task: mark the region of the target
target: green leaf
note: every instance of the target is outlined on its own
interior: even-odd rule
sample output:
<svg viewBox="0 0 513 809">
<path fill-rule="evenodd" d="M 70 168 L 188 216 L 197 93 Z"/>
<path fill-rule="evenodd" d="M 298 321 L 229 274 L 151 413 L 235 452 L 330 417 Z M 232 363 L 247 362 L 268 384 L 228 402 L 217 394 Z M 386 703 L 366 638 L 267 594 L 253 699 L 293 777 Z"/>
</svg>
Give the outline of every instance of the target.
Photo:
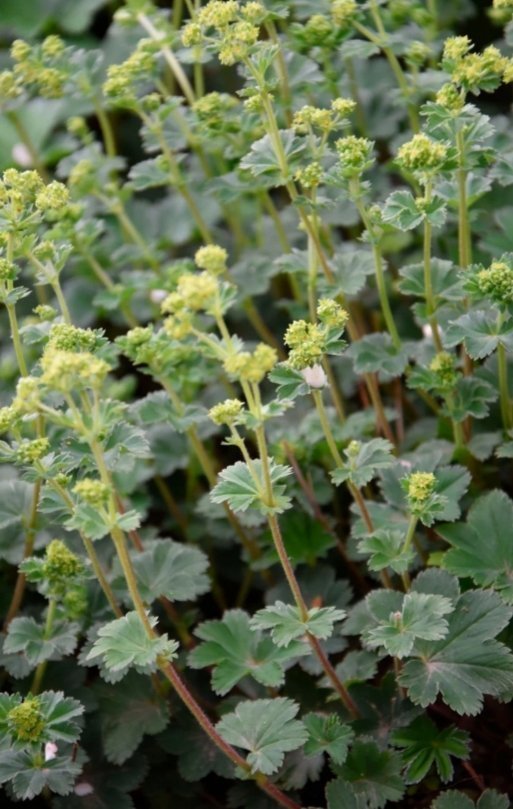
<svg viewBox="0 0 513 809">
<path fill-rule="evenodd" d="M 453 611 L 454 608 L 449 598 L 439 595 L 411 592 L 406 594 L 399 609 L 389 612 L 381 592 L 369 594 L 366 600 L 371 613 L 379 622 L 378 626 L 365 632 L 364 639 L 372 648 L 383 646 L 391 656 L 401 658 L 410 654 L 417 638 L 428 640 L 440 640 L 448 633 L 448 623 L 444 616 Z"/>
<path fill-rule="evenodd" d="M 233 777 L 234 766 L 231 762 L 210 740 L 203 730 L 192 716 L 184 713 L 174 717 L 169 726 L 158 738 L 159 745 L 167 752 L 178 757 L 178 770 L 181 776 L 185 781 L 192 782 L 199 781 L 212 772 L 225 778 Z"/>
<path fill-rule="evenodd" d="M 159 656 L 169 659 L 173 658 L 178 647 L 177 641 L 167 639 L 167 635 L 149 637 L 139 615 L 134 611 L 128 613 L 123 617 L 112 621 L 99 629 L 98 637 L 86 658 L 91 661 L 100 656 L 107 668 L 112 671 L 126 673 L 131 666 L 143 671 L 153 670 Z M 147 618 L 153 628 L 158 620 L 153 617 Z"/>
<path fill-rule="evenodd" d="M 293 641 L 285 648 L 277 648 L 271 639 L 252 629 L 248 615 L 243 610 L 235 609 L 224 613 L 222 620 L 214 620 L 201 623 L 194 633 L 203 641 L 189 655 L 189 663 L 192 668 L 214 667 L 212 678 L 212 687 L 217 694 L 224 695 L 229 691 L 244 677 L 250 675 L 258 682 L 269 687 L 278 687 L 284 683 L 284 664 L 309 652 L 308 647 L 300 641 Z"/>
<path fill-rule="evenodd" d="M 73 623 L 56 622 L 49 633 L 45 629 L 44 624 L 38 624 L 33 618 L 25 617 L 19 617 L 12 620 L 9 626 L 3 649 L 5 653 L 23 652 L 29 663 L 34 666 L 46 660 L 57 659 L 70 654 L 75 650 L 77 642 L 78 625 Z"/>
<path fill-rule="evenodd" d="M 324 752 L 328 754 L 336 764 L 342 764 L 346 759 L 349 746 L 354 738 L 354 730 L 348 725 L 342 723 L 336 714 L 325 715 L 310 713 L 303 717 L 303 721 L 310 737 L 304 747 L 305 754 L 309 756 Z"/>
<path fill-rule="evenodd" d="M 444 408 L 450 415 L 455 420 L 459 422 L 470 416 L 477 419 L 485 418 L 489 413 L 489 404 L 498 398 L 498 391 L 496 387 L 486 380 L 473 376 L 460 378 L 453 393 L 453 402 L 450 411 L 448 407 Z"/>
<path fill-rule="evenodd" d="M 459 791 L 453 790 L 446 791 L 433 801 L 430 809 L 510 809 L 510 801 L 507 796 L 492 789 L 487 789 L 481 795 L 476 805 L 465 793 Z"/>
<path fill-rule="evenodd" d="M 0 784 L 10 782 L 16 797 L 22 800 L 31 800 L 47 788 L 52 792 L 59 795 L 67 795 L 72 791 L 76 778 L 82 770 L 82 765 L 74 761 L 68 756 L 60 756 L 45 762 L 41 762 L 40 754 L 25 750 L 5 750 L 0 752 Z"/>
<path fill-rule="evenodd" d="M 372 333 L 357 341 L 353 342 L 345 354 L 354 360 L 354 369 L 356 374 L 377 373 L 384 382 L 401 375 L 404 371 L 408 361 L 408 354 L 404 348 L 399 350 L 395 348 L 389 335 L 385 333 Z"/>
<path fill-rule="evenodd" d="M 160 155 L 159 157 L 148 159 L 136 164 L 130 169 L 129 174 L 130 184 L 134 190 L 138 191 L 167 185 L 171 181 L 170 170 L 164 166 Z"/>
<path fill-rule="evenodd" d="M 356 295 L 362 290 L 366 283 L 367 277 L 374 273 L 374 263 L 372 252 L 368 250 L 358 249 L 352 249 L 341 252 L 337 252 L 332 261 L 333 270 L 335 277 L 334 283 L 336 291 L 345 295 Z M 326 291 L 327 295 L 333 296 L 334 292 L 334 287 L 331 283 Z"/>
<path fill-rule="evenodd" d="M 158 540 L 150 546 L 148 542 L 144 551 L 133 555 L 132 562 L 143 599 L 148 602 L 156 599 L 160 596 L 164 596 L 174 601 L 192 600 L 208 591 L 210 585 L 207 571 L 209 562 L 207 556 L 197 547 L 182 544 L 168 540 Z"/>
<path fill-rule="evenodd" d="M 334 624 L 344 618 L 346 614 L 344 610 L 337 609 L 333 607 L 313 607 L 308 612 L 308 617 L 306 621 L 302 621 L 297 607 L 278 601 L 273 605 L 259 610 L 251 620 L 251 626 L 255 629 L 270 630 L 273 641 L 278 647 L 287 646 L 294 639 L 301 638 L 307 633 L 321 639 L 326 639 L 331 636 Z"/>
<path fill-rule="evenodd" d="M 458 301 L 464 297 L 464 291 L 460 273 L 453 263 L 442 259 L 432 258 L 431 263 L 432 289 L 434 297 L 449 301 Z M 424 266 L 422 262 L 402 267 L 399 271 L 401 279 L 398 285 L 399 290 L 405 295 L 409 295 L 425 299 Z"/>
<path fill-rule="evenodd" d="M 343 452 L 348 459 L 344 467 L 339 467 L 330 474 L 334 485 L 340 485 L 348 480 L 358 488 L 360 488 L 372 480 L 376 475 L 376 470 L 386 468 L 397 462 L 391 452 L 393 448 L 389 441 L 381 438 L 376 438 L 364 443 L 359 441 L 355 448 L 353 444 Z"/>
<path fill-rule="evenodd" d="M 474 359 L 482 359 L 494 352 L 500 343 L 509 351 L 513 350 L 513 322 L 498 323 L 497 314 L 492 311 L 473 311 L 463 315 L 456 320 L 449 322 L 444 338 L 444 345 L 451 347 L 463 342 L 467 353 Z"/>
<path fill-rule="evenodd" d="M 325 557 L 328 550 L 336 545 L 336 537 L 325 529 L 317 520 L 302 511 L 293 509 L 287 512 L 280 521 L 280 526 L 287 554 L 293 564 L 305 563 L 313 567 L 318 559 Z M 262 555 L 253 565 L 255 570 L 266 568 L 279 561 L 278 555 L 270 531 L 264 537 L 267 546 Z"/>
<path fill-rule="evenodd" d="M 404 533 L 398 530 L 381 530 L 359 540 L 358 549 L 361 553 L 370 554 L 367 564 L 370 570 L 379 571 L 389 567 L 397 573 L 403 573 L 408 570 L 415 558 L 415 551 L 410 547 L 404 551 Z"/>
<path fill-rule="evenodd" d="M 325 790 L 328 809 L 341 809 L 342 806 L 345 809 L 360 809 L 360 805 L 353 789 L 348 783 L 340 779 L 336 779 L 329 782 Z"/>
<path fill-rule="evenodd" d="M 513 655 L 505 646 L 494 639 L 513 616 L 513 609 L 507 607 L 497 594 L 492 591 L 469 591 L 458 597 L 453 614 L 448 618 L 449 630 L 443 640 L 431 642 L 418 640 L 415 645 L 415 658 L 407 662 L 399 679 L 401 684 L 408 689 L 409 698 L 415 703 L 424 707 L 434 702 L 440 692 L 447 705 L 460 714 L 476 715 L 481 710 L 484 694 L 500 697 L 513 689 Z"/>
<path fill-rule="evenodd" d="M 164 730 L 169 722 L 169 706 L 165 698 L 157 694 L 149 678 L 130 672 L 124 679 L 122 686 L 98 682 L 94 685 L 93 692 L 99 703 L 102 740 L 107 760 L 115 764 L 122 764 L 137 750 L 145 735 L 154 735 Z"/>
<path fill-rule="evenodd" d="M 295 370 L 291 368 L 285 363 L 278 363 L 270 373 L 268 378 L 277 386 L 277 394 L 280 399 L 293 399 L 301 395 L 305 395 L 309 393 L 309 387 L 306 383 L 300 371 Z"/>
<path fill-rule="evenodd" d="M 249 508 L 260 510 L 264 514 L 271 514 L 280 513 L 290 506 L 290 498 L 284 495 L 286 486 L 279 482 L 291 474 L 292 470 L 288 467 L 270 462 L 270 469 L 274 504 L 270 506 L 265 504 L 261 493 L 265 491 L 261 459 L 257 459 L 251 464 L 259 482 L 259 487 L 253 478 L 250 470 L 245 462 L 240 461 L 224 469 L 219 476 L 221 480 L 212 490 L 210 496 L 214 503 L 227 503 L 233 511 L 245 511 Z"/>
<path fill-rule="evenodd" d="M 24 539 L 26 530 L 25 521 L 29 514 L 33 495 L 33 486 L 23 481 L 17 480 L 0 480 L 0 558 L 12 564 L 18 564 L 22 561 Z"/>
<path fill-rule="evenodd" d="M 368 807 L 368 809 L 380 809 L 385 806 L 387 801 L 397 801 L 404 795 L 405 787 L 401 774 L 402 764 L 400 756 L 396 752 L 389 750 L 380 750 L 377 745 L 371 742 L 356 741 L 352 748 L 344 765 L 340 767 L 334 767 L 335 772 L 343 778 L 343 783 L 349 784 L 357 798 L 357 806 Z"/>
<path fill-rule="evenodd" d="M 279 134 L 289 173 L 286 178 L 282 174 L 279 161 L 275 153 L 270 136 L 266 135 L 252 144 L 250 152 L 240 161 L 240 168 L 248 170 L 253 176 L 264 180 L 267 187 L 273 187 L 284 185 L 291 177 L 300 164 L 300 157 L 305 148 L 304 139 L 298 137 L 293 129 L 281 130 Z"/>
<path fill-rule="evenodd" d="M 419 783 L 428 773 L 434 764 L 442 782 L 446 783 L 452 779 L 454 772 L 451 757 L 466 759 L 469 754 L 469 733 L 451 726 L 439 730 L 431 719 L 426 716 L 420 716 L 408 727 L 393 731 L 391 735 L 391 743 L 402 749 L 403 760 L 407 765 L 406 776 L 408 783 Z"/>
<path fill-rule="evenodd" d="M 510 540 L 510 533 L 513 522 L 513 501 L 502 491 L 493 491 L 478 499 L 471 508 L 468 514 L 466 523 L 458 523 L 454 525 L 439 525 L 436 531 L 453 547 L 444 554 L 442 567 L 457 576 L 471 578 L 475 584 L 484 588 L 491 587 L 498 591 L 506 602 L 513 603 L 513 544 Z"/>
<path fill-rule="evenodd" d="M 234 712 L 224 716 L 217 725 L 217 730 L 226 742 L 249 752 L 247 759 L 253 772 L 261 772 L 269 775 L 278 770 L 283 762 L 285 752 L 295 750 L 303 745 L 308 739 L 308 734 L 302 722 L 294 720 L 300 707 L 290 699 L 280 697 L 275 699 L 262 699 L 240 702 Z"/>
<path fill-rule="evenodd" d="M 383 217 L 384 221 L 401 230 L 409 230 L 415 228 L 423 221 L 424 215 L 422 210 L 417 207 L 414 197 L 409 191 L 404 190 L 393 192 L 386 201 L 383 211 Z"/>
</svg>

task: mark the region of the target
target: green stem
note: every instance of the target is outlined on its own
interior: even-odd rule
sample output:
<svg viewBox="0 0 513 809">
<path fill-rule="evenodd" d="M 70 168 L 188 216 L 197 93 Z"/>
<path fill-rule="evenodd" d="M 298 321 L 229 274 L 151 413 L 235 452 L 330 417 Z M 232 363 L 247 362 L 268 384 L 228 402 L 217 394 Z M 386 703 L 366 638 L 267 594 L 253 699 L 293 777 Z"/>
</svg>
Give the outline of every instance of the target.
<svg viewBox="0 0 513 809">
<path fill-rule="evenodd" d="M 456 136 L 456 144 L 458 155 L 458 168 L 457 172 L 458 188 L 458 234 L 459 262 L 461 269 L 467 269 L 472 260 L 471 251 L 471 240 L 468 213 L 468 203 L 466 183 L 467 183 L 467 172 L 465 168 L 465 143 L 463 129 L 458 129 Z"/>
<path fill-rule="evenodd" d="M 371 240 L 376 282 L 382 311 L 389 334 L 396 349 L 400 349 L 401 345 L 401 341 L 390 305 L 384 273 L 382 252 L 379 243 L 373 233 L 370 219 L 366 208 L 363 202 L 361 185 L 358 177 L 350 180 L 349 188 L 352 199 L 357 208 L 361 219 Z"/>
<path fill-rule="evenodd" d="M 41 490 L 41 481 L 37 480 L 34 485 L 31 507 L 28 522 L 23 553 L 24 560 L 33 554 L 36 532 L 36 526 L 39 501 Z M 7 611 L 4 623 L 4 630 L 17 614 L 22 603 L 26 584 L 26 577 L 24 573 L 19 570 L 10 604 Z"/>
<path fill-rule="evenodd" d="M 411 515 L 408 525 L 406 536 L 403 545 L 402 553 L 405 553 L 410 547 L 414 539 L 415 532 L 418 522 L 418 517 Z M 401 574 L 403 585 L 405 592 L 409 591 L 411 584 L 410 576 L 407 570 Z"/>
<path fill-rule="evenodd" d="M 51 285 L 58 302 L 64 321 L 68 324 L 72 323 L 71 315 L 58 278 L 50 284 Z"/>
<path fill-rule="evenodd" d="M 512 412 L 508 378 L 508 367 L 506 350 L 502 342 L 499 342 L 497 350 L 499 388 L 500 396 L 500 406 L 503 429 L 507 432 L 513 427 L 512 419 Z M 503 318 L 502 313 L 499 313 L 498 322 L 498 330 L 501 327 Z"/>
<path fill-rule="evenodd" d="M 23 377 L 28 376 L 28 369 L 25 360 L 19 332 L 18 323 L 14 304 L 6 304 L 6 307 L 8 315 L 12 340 L 17 361 L 20 372 Z"/>
<path fill-rule="evenodd" d="M 47 613 L 43 636 L 45 640 L 49 639 L 51 635 L 57 607 L 57 601 L 53 598 L 49 599 Z M 44 675 L 49 661 L 45 660 L 38 664 L 35 672 L 30 691 L 35 695 L 39 693 Z"/>
<path fill-rule="evenodd" d="M 423 253 L 424 281 L 426 305 L 428 320 L 432 330 L 434 344 L 437 352 L 443 351 L 443 347 L 442 343 L 437 319 L 435 313 L 435 301 L 432 284 L 431 261 L 432 227 L 427 217 L 424 220 L 424 240 Z M 428 204 L 431 199 L 431 192 L 432 188 L 430 179 L 425 184 L 425 200 Z"/>
<path fill-rule="evenodd" d="M 147 15 L 142 12 L 137 15 L 138 22 L 143 27 L 153 40 L 159 44 L 163 56 L 188 102 L 192 106 L 195 102 L 196 98 L 192 87 L 184 71 L 176 57 L 169 47 L 162 44 L 164 37 L 162 33 L 157 30 Z"/>
<path fill-rule="evenodd" d="M 117 152 L 114 131 L 112 127 L 108 116 L 98 100 L 94 100 L 93 104 L 96 116 L 98 120 L 102 134 L 106 155 L 111 158 L 116 157 Z"/>
</svg>

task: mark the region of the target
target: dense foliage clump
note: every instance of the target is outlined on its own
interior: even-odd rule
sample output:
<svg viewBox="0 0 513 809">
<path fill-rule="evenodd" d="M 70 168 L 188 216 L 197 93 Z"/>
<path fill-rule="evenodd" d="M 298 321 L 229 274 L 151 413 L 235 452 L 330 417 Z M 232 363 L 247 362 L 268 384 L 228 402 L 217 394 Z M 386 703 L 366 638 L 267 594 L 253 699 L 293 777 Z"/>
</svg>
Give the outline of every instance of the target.
<svg viewBox="0 0 513 809">
<path fill-rule="evenodd" d="M 26 801 L 59 809 L 191 806 L 308 809 L 378 809 L 391 805 L 437 809 L 508 809 L 512 792 L 513 608 L 513 407 L 510 374 L 513 349 L 513 147 L 510 104 L 513 75 L 513 1 L 497 0 L 487 9 L 468 0 L 208 0 L 115 0 L 40 0 L 31 7 L 8 0 L 0 10 L 3 51 L 0 75 L 0 565 L 3 630 L 0 636 L 0 779 L 5 807 Z"/>
</svg>

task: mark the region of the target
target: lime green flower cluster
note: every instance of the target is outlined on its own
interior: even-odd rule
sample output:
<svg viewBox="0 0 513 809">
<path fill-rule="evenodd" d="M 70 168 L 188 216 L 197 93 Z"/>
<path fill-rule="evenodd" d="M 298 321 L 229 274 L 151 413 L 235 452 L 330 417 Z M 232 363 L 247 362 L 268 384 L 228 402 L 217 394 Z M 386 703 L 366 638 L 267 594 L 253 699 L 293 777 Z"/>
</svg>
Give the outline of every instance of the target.
<svg viewBox="0 0 513 809">
<path fill-rule="evenodd" d="M 328 327 L 339 330 L 343 330 L 345 327 L 349 318 L 348 312 L 335 300 L 328 298 L 321 298 L 318 303 L 317 310 L 317 316 L 322 323 Z"/>
<path fill-rule="evenodd" d="M 209 244 L 198 249 L 195 254 L 194 259 L 197 266 L 213 275 L 221 275 L 225 273 L 227 269 L 228 252 L 219 245 Z"/>
<path fill-rule="evenodd" d="M 178 280 L 176 291 L 170 293 L 162 303 L 162 312 L 174 314 L 187 309 L 194 312 L 204 311 L 209 312 L 217 305 L 219 294 L 219 283 L 216 277 L 210 272 L 204 271 L 200 273 L 184 273 Z"/>
<path fill-rule="evenodd" d="M 227 399 L 222 402 L 212 407 L 209 411 L 209 417 L 216 425 L 235 425 L 240 421 L 244 408 L 243 403 L 237 399 Z"/>
<path fill-rule="evenodd" d="M 34 315 L 36 315 L 41 321 L 46 322 L 50 322 L 54 320 L 57 316 L 58 312 L 54 307 L 48 304 L 38 304 L 33 310 Z"/>
<path fill-rule="evenodd" d="M 4 283 L 11 281 L 15 279 L 18 271 L 16 265 L 12 262 L 4 258 L 0 258 L 0 282 Z"/>
<path fill-rule="evenodd" d="M 34 88 L 40 96 L 53 99 L 63 97 L 69 69 L 66 63 L 66 48 L 62 39 L 56 35 L 50 35 L 39 45 L 31 45 L 23 40 L 15 40 L 11 47 L 11 56 L 15 63 L 13 74 L 21 86 Z"/>
<path fill-rule="evenodd" d="M 53 539 L 46 548 L 43 570 L 44 577 L 52 587 L 60 587 L 69 583 L 71 580 L 81 576 L 84 569 L 81 560 L 61 540 Z"/>
<path fill-rule="evenodd" d="M 458 115 L 461 111 L 465 103 L 464 93 L 453 84 L 448 82 L 442 86 L 436 95 L 436 103 L 443 107 L 455 115 Z"/>
<path fill-rule="evenodd" d="M 18 98 L 23 93 L 23 85 L 13 71 L 9 70 L 4 70 L 0 72 L 0 105 Z"/>
<path fill-rule="evenodd" d="M 434 376 L 434 388 L 441 391 L 449 391 L 453 389 L 458 379 L 459 375 L 455 366 L 455 360 L 453 356 L 447 352 L 442 351 L 435 356 L 429 365 L 429 369 Z"/>
<path fill-rule="evenodd" d="M 294 176 L 294 179 L 301 184 L 304 189 L 316 188 L 322 181 L 324 174 L 322 166 L 318 161 L 313 161 L 303 168 L 297 170 Z"/>
<path fill-rule="evenodd" d="M 451 75 L 452 82 L 467 91 L 477 94 L 482 90 L 493 91 L 504 81 L 509 82 L 513 80 L 513 64 L 511 60 L 504 56 L 496 46 L 489 46 L 480 53 L 471 53 L 474 47 L 469 37 L 465 36 L 449 37 L 444 44 L 442 60 L 442 65 Z"/>
<path fill-rule="evenodd" d="M 296 370 L 302 370 L 317 364 L 322 360 L 326 345 L 326 330 L 317 324 L 308 322 L 304 320 L 297 320 L 290 324 L 284 336 L 284 342 L 290 349 L 289 356 L 287 362 L 290 367 Z"/>
<path fill-rule="evenodd" d="M 68 393 L 77 388 L 81 389 L 86 388 L 99 389 L 110 369 L 109 365 L 103 360 L 86 351 L 78 353 L 70 351 L 60 350 L 49 345 L 42 356 L 41 363 L 42 372 L 41 382 L 50 389 L 64 393 Z"/>
<path fill-rule="evenodd" d="M 47 437 L 44 438 L 38 438 L 31 440 L 24 440 L 16 447 L 16 460 L 22 464 L 32 464 L 40 460 L 50 451 L 50 443 Z"/>
<path fill-rule="evenodd" d="M 437 172 L 447 159 L 447 148 L 444 144 L 434 140 L 422 133 L 417 133 L 412 139 L 401 146 L 397 155 L 397 162 L 405 169 L 413 172 L 430 173 Z"/>
<path fill-rule="evenodd" d="M 406 492 L 410 506 L 416 507 L 424 504 L 434 492 L 436 483 L 436 478 L 434 474 L 430 472 L 413 472 L 406 480 L 407 485 Z"/>
<path fill-rule="evenodd" d="M 78 497 L 86 503 L 96 508 L 101 508 L 106 504 L 109 493 L 108 487 L 99 480 L 91 478 L 84 478 L 75 484 L 73 491 Z"/>
<path fill-rule="evenodd" d="M 228 113 L 239 105 L 239 100 L 230 94 L 213 91 L 196 100 L 192 106 L 193 110 L 197 116 L 200 123 L 204 129 L 214 132 L 225 129 Z"/>
<path fill-rule="evenodd" d="M 20 412 L 13 404 L 0 408 L 0 435 L 4 434 L 16 426 L 20 418 Z"/>
<path fill-rule="evenodd" d="M 293 116 L 292 126 L 298 133 L 308 133 L 316 130 L 323 134 L 326 134 L 338 127 L 354 112 L 356 105 L 353 100 L 345 98 L 337 98 L 333 100 L 330 109 L 326 108 L 321 108 L 310 105 L 306 105 L 299 109 Z"/>
<path fill-rule="evenodd" d="M 136 327 L 130 330 L 124 336 L 117 338 L 116 342 L 120 345 L 124 354 L 136 364 L 142 364 L 148 362 L 148 345 L 151 341 L 154 333 L 152 325 L 150 325 L 145 327 Z"/>
<path fill-rule="evenodd" d="M 68 188 L 62 183 L 54 180 L 46 186 L 37 171 L 19 171 L 15 169 L 7 169 L 3 174 L 0 183 L 0 207 L 2 211 L 2 218 L 14 226 L 19 227 L 37 224 L 42 218 L 52 222 L 67 216 L 70 202 Z M 5 273 L 8 269 L 4 263 L 3 268 Z"/>
<path fill-rule="evenodd" d="M 493 301 L 499 304 L 509 303 L 513 302 L 513 268 L 504 261 L 493 261 L 489 268 L 479 271 L 476 278 L 478 287 L 481 294 L 489 298 Z"/>
<path fill-rule="evenodd" d="M 69 192 L 67 188 L 64 184 L 57 181 L 53 181 L 42 188 L 37 194 L 35 200 L 35 206 L 40 212 L 44 214 L 51 220 L 60 218 L 64 214 L 69 203 Z"/>
<path fill-rule="evenodd" d="M 7 715 L 7 724 L 10 732 L 16 741 L 23 743 L 35 744 L 41 742 L 44 736 L 45 724 L 38 697 L 28 695 L 21 703 L 10 710 Z"/>
<path fill-rule="evenodd" d="M 152 40 L 148 39 L 141 39 L 138 43 L 136 48 L 124 62 L 120 64 L 110 65 L 107 70 L 107 78 L 103 85 L 103 91 L 107 97 L 124 104 L 135 102 L 137 95 L 137 87 L 142 81 L 147 81 L 154 71 L 156 65 L 155 50 Z"/>
<path fill-rule="evenodd" d="M 38 410 L 40 398 L 40 382 L 39 378 L 32 376 L 28 376 L 19 378 L 16 388 L 16 396 L 12 403 L 12 407 L 20 414 L 29 414 Z"/>
<path fill-rule="evenodd" d="M 98 336 L 97 332 L 91 329 L 84 329 L 65 323 L 57 323 L 52 326 L 49 333 L 48 345 L 54 349 L 72 352 L 93 351 L 97 344 Z"/>
<path fill-rule="evenodd" d="M 335 24 L 340 27 L 346 27 L 351 24 L 352 21 L 358 13 L 358 5 L 356 0 L 332 0 L 330 9 L 332 18 Z"/>
<path fill-rule="evenodd" d="M 232 377 L 243 382 L 260 383 L 264 378 L 274 367 L 278 358 L 277 353 L 275 349 L 261 342 L 252 353 L 248 351 L 242 351 L 231 354 L 224 360 L 223 366 L 225 371 Z"/>
<path fill-rule="evenodd" d="M 342 175 L 348 178 L 357 177 L 372 165 L 374 159 L 373 152 L 374 142 L 366 138 L 350 135 L 336 140 L 335 145 L 339 156 L 340 166 Z"/>
<path fill-rule="evenodd" d="M 432 50 L 429 45 L 422 41 L 414 40 L 409 46 L 405 56 L 407 63 L 412 67 L 417 69 L 421 67 L 430 59 L 433 54 Z"/>
<path fill-rule="evenodd" d="M 246 58 L 250 53 L 259 36 L 259 26 L 266 16 L 266 11 L 264 6 L 256 2 L 251 2 L 243 5 L 235 0 L 211 0 L 199 10 L 194 20 L 186 24 L 182 30 L 182 42 L 187 47 L 199 46 L 203 44 L 213 45 L 217 51 L 220 62 L 225 65 L 232 65 Z"/>
<path fill-rule="evenodd" d="M 348 320 L 348 314 L 335 300 L 324 298 L 318 301 L 317 313 L 320 323 L 310 323 L 304 320 L 298 320 L 291 323 L 284 336 L 284 342 L 290 349 L 287 363 L 291 368 L 301 371 L 319 364 L 327 351 L 330 338 L 340 336 Z"/>
</svg>

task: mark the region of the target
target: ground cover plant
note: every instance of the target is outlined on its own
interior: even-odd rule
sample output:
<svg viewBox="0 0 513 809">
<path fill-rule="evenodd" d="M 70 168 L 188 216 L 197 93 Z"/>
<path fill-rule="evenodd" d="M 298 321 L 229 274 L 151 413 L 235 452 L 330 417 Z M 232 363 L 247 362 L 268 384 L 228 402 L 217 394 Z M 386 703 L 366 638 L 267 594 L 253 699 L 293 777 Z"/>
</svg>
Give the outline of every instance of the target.
<svg viewBox="0 0 513 809">
<path fill-rule="evenodd" d="M 173 1 L 39 0 L 29 4 L 5 0 L 0 11 L 0 377 L 0 608 L 4 618 L 0 652 L 0 779 L 5 807 L 24 801 L 57 809 L 191 806 L 308 809 L 378 809 L 389 806 L 441 809 L 508 809 L 512 791 L 513 607 L 513 409 L 511 383 L 513 340 L 513 152 L 510 105 L 513 76 L 513 1 L 369 0 Z"/>
</svg>

